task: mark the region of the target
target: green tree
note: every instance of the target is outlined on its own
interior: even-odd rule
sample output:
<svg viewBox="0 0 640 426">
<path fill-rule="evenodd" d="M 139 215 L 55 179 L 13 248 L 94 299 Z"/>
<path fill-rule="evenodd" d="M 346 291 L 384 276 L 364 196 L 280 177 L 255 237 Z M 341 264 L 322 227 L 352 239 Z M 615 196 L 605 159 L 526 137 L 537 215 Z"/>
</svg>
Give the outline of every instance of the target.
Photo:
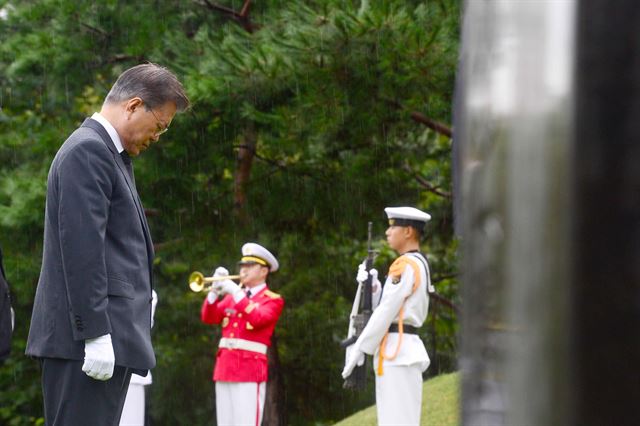
<svg viewBox="0 0 640 426">
<path fill-rule="evenodd" d="M 4 3 L 5 18 L 0 19 L 0 238 L 7 255 L 9 277 L 18 296 L 19 324 L 12 362 L 22 376 L 0 376 L 11 390 L 0 395 L 0 419 L 30 425 L 40 412 L 37 364 L 18 356 L 24 349 L 30 311 L 39 269 L 46 172 L 56 149 L 83 117 L 96 110 L 115 77 L 127 67 L 146 59 L 166 65 L 181 75 L 194 104 L 190 112 L 176 120 L 159 145 L 136 160 L 136 175 L 156 246 L 156 288 L 160 296 L 154 333 L 158 362 L 151 391 L 151 415 L 157 424 L 207 424 L 213 408 L 211 374 L 217 332 L 199 323 L 200 295 L 188 294 L 185 280 L 191 270 L 235 265 L 242 242 L 256 240 L 275 251 L 283 266 L 270 285 L 285 298 L 286 307 L 276 331 L 280 367 L 273 374 L 281 379 L 278 416 L 269 417 L 292 425 L 334 421 L 372 402 L 373 393 L 351 394 L 341 389 L 343 354 L 338 345 L 346 330 L 347 315 L 355 289 L 354 272 L 365 255 L 366 222 L 373 221 L 377 247 L 382 251 L 375 266 L 384 271 L 394 256 L 384 245 L 384 206 L 410 204 L 426 209 L 433 217 L 425 243 L 438 291 L 448 299 L 457 300 L 456 249 L 452 235 L 450 140 L 445 124 L 449 122 L 456 56 L 459 6 L 457 1 L 342 1 L 188 2 L 108 2 L 35 0 Z M 434 363 L 428 374 L 454 369 L 456 319 L 452 309 L 433 302 L 431 319 L 423 334 Z"/>
</svg>

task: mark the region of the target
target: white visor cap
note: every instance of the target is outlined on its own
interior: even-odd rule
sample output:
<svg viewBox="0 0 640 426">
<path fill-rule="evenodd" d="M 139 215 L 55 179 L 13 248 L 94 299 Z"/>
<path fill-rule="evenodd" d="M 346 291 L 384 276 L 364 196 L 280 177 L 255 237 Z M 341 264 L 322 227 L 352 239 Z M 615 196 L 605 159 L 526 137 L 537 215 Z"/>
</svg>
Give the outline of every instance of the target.
<svg viewBox="0 0 640 426">
<path fill-rule="evenodd" d="M 274 272 L 278 270 L 279 264 L 274 255 L 265 248 L 259 244 L 250 242 L 243 245 L 242 248 L 242 257 L 239 263 L 240 265 L 245 264 L 260 264 L 269 268 L 270 272 Z"/>
<path fill-rule="evenodd" d="M 384 209 L 389 221 L 389 225 L 422 227 L 432 218 L 429 214 L 413 207 L 388 207 Z"/>
</svg>

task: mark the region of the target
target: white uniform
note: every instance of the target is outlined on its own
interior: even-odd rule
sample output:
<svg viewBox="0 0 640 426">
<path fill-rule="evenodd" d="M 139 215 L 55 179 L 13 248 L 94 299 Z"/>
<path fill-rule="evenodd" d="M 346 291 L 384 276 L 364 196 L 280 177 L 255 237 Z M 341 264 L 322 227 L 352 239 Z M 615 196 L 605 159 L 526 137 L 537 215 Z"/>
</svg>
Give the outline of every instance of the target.
<svg viewBox="0 0 640 426">
<path fill-rule="evenodd" d="M 379 425 L 420 425 L 422 394 L 422 372 L 428 368 L 430 361 L 423 343 L 419 336 L 414 334 L 387 333 L 391 323 L 400 323 L 400 312 L 402 308 L 402 324 L 420 328 L 427 317 L 429 301 L 428 292 L 432 291 L 427 263 L 423 256 L 416 252 L 411 252 L 398 257 L 391 267 L 380 299 L 379 294 L 374 294 L 374 300 L 379 299 L 370 320 L 353 347 L 374 356 L 374 368 L 376 372 L 376 402 Z M 384 356 L 380 369 L 381 345 L 385 335 Z M 418 276 L 418 284 L 414 291 L 415 276 Z"/>
<path fill-rule="evenodd" d="M 144 426 L 145 422 L 145 386 L 152 384 L 152 375 L 150 370 L 145 378 L 136 374 L 132 374 L 126 397 L 125 402 L 120 420 L 119 426 Z M 151 325 L 153 328 L 155 312 L 158 299 L 156 291 L 152 289 L 152 300 Z"/>
<path fill-rule="evenodd" d="M 150 385 L 152 382 L 151 372 L 149 372 L 145 378 L 136 374 L 132 374 L 123 409 L 119 425 L 122 426 L 144 426 L 145 422 L 145 386 Z"/>
</svg>

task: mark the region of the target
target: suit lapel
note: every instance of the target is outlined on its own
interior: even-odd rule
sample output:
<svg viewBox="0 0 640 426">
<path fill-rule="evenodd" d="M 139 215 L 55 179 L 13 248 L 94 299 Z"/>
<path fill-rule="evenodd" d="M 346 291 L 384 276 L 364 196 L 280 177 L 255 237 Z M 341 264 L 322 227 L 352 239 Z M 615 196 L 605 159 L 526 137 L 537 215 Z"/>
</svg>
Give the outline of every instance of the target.
<svg viewBox="0 0 640 426">
<path fill-rule="evenodd" d="M 83 122 L 82 127 L 87 127 L 97 132 L 105 144 L 112 153 L 115 161 L 120 171 L 123 176 L 132 195 L 140 220 L 143 225 L 145 240 L 149 254 L 148 258 L 150 271 L 152 268 L 152 260 L 154 255 L 154 251 L 149 228 L 144 212 L 144 210 L 136 188 L 130 177 L 123 160 L 116 148 L 108 133 L 100 123 L 90 118 L 88 118 Z"/>
</svg>

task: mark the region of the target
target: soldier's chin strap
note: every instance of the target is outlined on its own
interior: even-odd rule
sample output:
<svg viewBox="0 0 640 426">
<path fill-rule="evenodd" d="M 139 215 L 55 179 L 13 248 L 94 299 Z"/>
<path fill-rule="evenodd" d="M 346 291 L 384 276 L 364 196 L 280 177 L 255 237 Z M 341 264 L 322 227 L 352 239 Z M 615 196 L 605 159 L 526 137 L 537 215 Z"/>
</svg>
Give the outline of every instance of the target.
<svg viewBox="0 0 640 426">
<path fill-rule="evenodd" d="M 420 285 L 420 271 L 418 265 L 416 263 L 405 256 L 402 256 L 395 261 L 391 266 L 389 272 L 389 276 L 401 276 L 404 270 L 405 265 L 408 264 L 412 267 L 414 274 L 414 284 L 411 292 L 404 300 L 398 314 L 398 333 L 399 335 L 397 345 L 393 355 L 387 356 L 385 349 L 389 332 L 387 331 L 380 344 L 377 371 L 377 376 L 382 376 L 384 373 L 383 364 L 384 360 L 392 360 L 396 358 L 399 352 L 403 338 L 403 326 L 404 304 L 409 297 L 414 294 L 417 289 Z"/>
</svg>

